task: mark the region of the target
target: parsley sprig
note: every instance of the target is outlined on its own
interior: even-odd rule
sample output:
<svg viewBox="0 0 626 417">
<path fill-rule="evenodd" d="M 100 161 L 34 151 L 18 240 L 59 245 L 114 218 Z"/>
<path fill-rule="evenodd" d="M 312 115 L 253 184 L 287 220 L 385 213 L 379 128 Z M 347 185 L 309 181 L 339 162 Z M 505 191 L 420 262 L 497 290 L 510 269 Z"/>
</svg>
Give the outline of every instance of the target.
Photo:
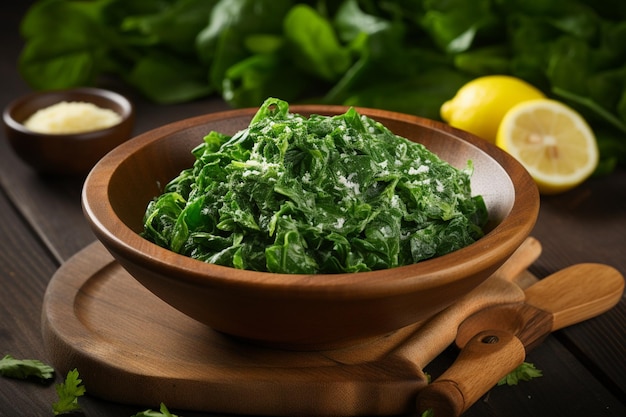
<svg viewBox="0 0 626 417">
<path fill-rule="evenodd" d="M 541 377 L 542 375 L 542 371 L 536 368 L 533 363 L 524 362 L 514 370 L 503 378 L 497 383 L 498 386 L 507 384 L 508 386 L 517 385 L 519 381 L 528 381 L 534 378 Z"/>
<path fill-rule="evenodd" d="M 64 382 L 56 385 L 55 387 L 59 400 L 52 405 L 54 415 L 58 415 L 80 410 L 80 407 L 78 403 L 78 398 L 85 394 L 86 390 L 82 383 L 82 379 L 80 379 L 77 369 L 69 371 Z"/>
<path fill-rule="evenodd" d="M 160 405 L 160 411 L 154 411 L 150 409 L 140 412 L 130 417 L 178 417 L 178 416 L 171 413 L 169 411 L 163 402 Z"/>
<path fill-rule="evenodd" d="M 53 378 L 54 373 L 54 369 L 50 366 L 38 360 L 30 359 L 17 359 L 10 355 L 5 355 L 0 361 L 0 375 L 11 378 L 21 379 L 36 378 L 45 381 Z"/>
</svg>

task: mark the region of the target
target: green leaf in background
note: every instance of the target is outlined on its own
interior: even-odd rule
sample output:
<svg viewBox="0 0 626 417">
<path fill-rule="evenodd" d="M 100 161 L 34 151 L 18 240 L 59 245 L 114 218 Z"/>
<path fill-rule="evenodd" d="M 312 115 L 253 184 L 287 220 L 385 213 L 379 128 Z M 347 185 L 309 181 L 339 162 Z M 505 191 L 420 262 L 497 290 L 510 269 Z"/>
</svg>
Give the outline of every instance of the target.
<svg viewBox="0 0 626 417">
<path fill-rule="evenodd" d="M 224 99 L 234 107 L 245 107 L 253 103 L 261 103 L 268 97 L 274 96 L 281 97 L 287 100 L 296 100 L 302 96 L 303 92 L 316 83 L 315 79 L 288 64 L 279 56 L 272 54 L 257 54 L 236 63 L 226 71 L 222 84 L 222 94 Z"/>
<path fill-rule="evenodd" d="M 590 73 L 589 63 L 591 56 L 589 48 L 587 44 L 577 39 L 569 37 L 562 37 L 552 43 L 546 74 L 553 88 L 557 88 L 569 91 L 574 94 L 585 95 L 586 91 L 586 81 Z"/>
<path fill-rule="evenodd" d="M 123 78 L 131 84 L 152 101 L 163 104 L 187 102 L 207 95 L 215 90 L 206 82 L 206 72 L 192 60 L 186 60 L 165 51 L 155 50 L 150 53 L 147 53 L 137 60 L 131 70 Z"/>
<path fill-rule="evenodd" d="M 495 23 L 497 19 L 491 12 L 492 2 L 488 0 L 477 0 L 469 2 L 464 0 L 450 0 L 446 1 L 434 0 L 424 0 L 423 4 L 426 11 L 421 22 L 425 30 L 429 33 L 436 44 L 444 51 L 450 53 L 466 52 L 474 43 L 479 31 Z"/>
<path fill-rule="evenodd" d="M 345 100 L 344 104 L 349 105 L 383 109 L 390 108 L 409 114 L 415 114 L 436 120 L 440 118 L 439 109 L 444 102 L 455 94 L 460 87 L 472 78 L 446 68 L 435 67 L 431 70 L 402 83 L 389 81 L 376 84 L 361 90 Z"/>
<path fill-rule="evenodd" d="M 318 14 L 312 7 L 302 4 L 298 4 L 291 9 L 284 20 L 284 32 L 291 51 L 294 55 L 295 64 L 306 73 L 311 73 L 327 81 L 335 81 L 340 78 L 351 65 L 351 58 L 349 50 L 341 45 L 329 20 Z"/>
<path fill-rule="evenodd" d="M 87 40 L 83 39 L 79 36 L 71 36 L 61 33 L 52 37 L 32 39 L 23 50 L 18 64 L 23 77 L 27 79 L 33 89 L 61 89 L 93 84 L 100 73 L 98 66 L 98 59 L 95 55 L 96 50 L 90 48 L 92 44 Z"/>
<path fill-rule="evenodd" d="M 34 3 L 22 20 L 20 27 L 20 32 L 24 39 L 28 40 L 42 36 L 49 33 L 56 33 L 60 32 L 73 33 L 85 36 L 85 32 L 92 32 L 96 31 L 100 25 L 99 18 L 108 5 L 117 0 L 99 0 L 88 2 L 81 1 L 57 0 L 44 0 Z"/>
<path fill-rule="evenodd" d="M 510 59 L 510 51 L 503 45 L 496 45 L 479 48 L 459 53 L 454 56 L 454 66 L 462 72 L 472 76 L 478 77 L 493 74 L 507 74 L 511 72 Z"/>
<path fill-rule="evenodd" d="M 392 24 L 391 21 L 382 17 L 367 13 L 360 8 L 358 0 L 346 0 L 340 5 L 334 18 L 334 22 L 336 29 L 338 35 L 342 41 L 348 43 L 363 34 L 371 35 L 379 32 L 388 30 Z"/>
<path fill-rule="evenodd" d="M 222 82 L 229 67 L 249 57 L 251 53 L 246 46 L 246 39 L 253 34 L 282 35 L 282 22 L 293 2 L 286 0 L 220 0 L 212 10 L 208 24 L 197 36 L 195 45 L 199 57 L 202 63 L 209 68 L 209 80 L 217 89 L 221 91 Z"/>
<path fill-rule="evenodd" d="M 626 4 L 588 0 L 413 0 L 400 2 L 289 0 L 38 0 L 22 19 L 21 32 L 26 42 L 18 63 L 20 74 L 35 89 L 54 89 L 97 84 L 102 75 L 116 76 L 158 103 L 179 103 L 218 93 L 233 107 L 257 107 L 266 97 L 281 97 L 292 102 L 312 102 L 373 107 L 439 119 L 439 105 L 454 95 L 460 81 L 491 74 L 509 74 L 524 80 L 580 111 L 596 133 L 602 132 L 603 149 L 615 149 L 619 154 L 601 153 L 602 166 L 626 165 L 626 156 L 619 142 L 626 141 L 623 134 L 626 123 L 626 83 L 623 78 L 626 66 Z"/>
<path fill-rule="evenodd" d="M 58 89 L 93 84 L 97 77 L 107 65 L 107 54 L 110 47 L 106 29 L 101 26 L 96 17 L 102 10 L 103 2 L 88 3 L 57 0 L 49 0 L 35 4 L 21 22 L 21 34 L 27 42 L 19 59 L 19 70 L 27 81 L 36 89 Z"/>
<path fill-rule="evenodd" d="M 121 27 L 122 31 L 136 31 L 140 33 L 154 44 L 160 44 L 180 54 L 195 55 L 195 40 L 198 34 L 209 22 L 211 12 L 218 0 L 181 0 L 172 2 L 171 7 L 164 8 L 151 14 L 131 15 L 123 19 Z"/>
<path fill-rule="evenodd" d="M 343 75 L 327 93 L 323 100 L 332 103 L 343 102 L 352 92 L 378 84 L 385 83 L 389 77 L 396 80 L 407 78 L 414 72 L 414 68 L 420 64 L 411 60 L 402 44 L 405 28 L 401 22 L 389 20 L 366 13 L 360 8 L 356 0 L 347 0 L 338 9 L 334 19 L 334 23 L 339 37 L 357 57 Z"/>
</svg>

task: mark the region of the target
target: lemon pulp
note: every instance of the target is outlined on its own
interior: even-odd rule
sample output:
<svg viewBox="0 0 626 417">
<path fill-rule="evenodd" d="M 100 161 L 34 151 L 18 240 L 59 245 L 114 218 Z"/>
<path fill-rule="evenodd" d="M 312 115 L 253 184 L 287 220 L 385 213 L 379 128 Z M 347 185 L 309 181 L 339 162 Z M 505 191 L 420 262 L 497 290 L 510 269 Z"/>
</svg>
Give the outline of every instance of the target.
<svg viewBox="0 0 626 417">
<path fill-rule="evenodd" d="M 579 185 L 593 173 L 598 163 L 598 151 L 595 136 L 586 122 L 576 111 L 560 102 L 548 99 L 537 99 L 520 103 L 507 112 L 500 125 L 495 144 L 514 156 L 526 168 L 537 184 L 540 192 L 544 194 L 553 194 L 565 191 Z"/>
</svg>

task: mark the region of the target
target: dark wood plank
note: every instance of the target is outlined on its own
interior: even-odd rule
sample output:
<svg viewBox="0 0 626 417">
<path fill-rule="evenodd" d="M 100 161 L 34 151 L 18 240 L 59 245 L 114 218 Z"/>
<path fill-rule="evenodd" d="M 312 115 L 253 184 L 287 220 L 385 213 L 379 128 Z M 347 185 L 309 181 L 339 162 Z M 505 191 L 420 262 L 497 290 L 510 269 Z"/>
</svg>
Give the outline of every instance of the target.
<svg viewBox="0 0 626 417">
<path fill-rule="evenodd" d="M 31 237 L 26 225 L 8 201 L 4 193 L 0 192 L 0 234 L 3 240 L 0 258 L 0 356 L 9 354 L 17 358 L 45 359 L 46 355 L 43 347 L 40 327 L 41 303 L 48 279 L 56 270 L 56 264 L 36 240 Z M 51 411 L 51 405 L 55 397 L 54 390 L 40 384 L 16 380 L 3 379 L 0 383 L 0 416 L 20 415 L 19 411 L 25 408 L 35 415 L 48 415 Z"/>
<path fill-rule="evenodd" d="M 626 303 L 623 299 L 615 308 L 601 316 L 563 330 L 558 332 L 556 336 L 571 353 L 589 369 L 592 374 L 610 391 L 626 400 L 624 393 L 626 385 L 626 342 L 624 334 L 626 327 Z"/>
<path fill-rule="evenodd" d="M 577 358 L 564 348 L 553 334 L 528 354 L 526 361 L 530 362 L 543 372 L 543 376 L 527 382 L 521 382 L 516 386 L 497 386 L 492 389 L 463 414 L 464 417 L 506 416 L 564 417 L 583 416 L 621 416 L 626 414 L 626 406 L 620 401 L 620 397 L 606 390 Z M 458 350 L 451 347 L 425 369 L 434 379 L 445 370 L 456 357 Z"/>
<path fill-rule="evenodd" d="M 535 265 L 534 271 L 538 275 L 543 276 L 576 262 L 599 262 L 609 264 L 626 274 L 626 257 L 623 253 L 626 249 L 626 203 L 624 191 L 626 187 L 626 169 L 622 168 L 605 177 L 591 179 L 579 187 L 563 194 L 552 196 L 542 196 L 540 212 L 533 235 L 541 241 L 544 249 L 543 255 Z"/>
<path fill-rule="evenodd" d="M 319 414 L 334 415 L 341 410 L 346 414 L 375 413 L 394 414 L 413 409 L 415 392 L 423 384 L 421 366 L 440 353 L 454 338 L 454 329 L 468 315 L 489 305 L 522 302 L 523 294 L 504 272 L 489 280 L 471 293 L 457 308 L 447 309 L 423 327 L 399 331 L 375 342 L 338 350 L 318 352 L 287 352 L 240 343 L 211 331 L 164 303 L 128 275 L 99 244 L 92 244 L 73 257 L 56 272 L 46 292 L 42 316 L 45 342 L 54 365 L 67 371 L 78 365 L 91 392 L 119 402 L 137 401 L 145 405 L 161 400 L 171 405 L 199 409 L 283 415 L 303 414 L 301 410 L 315 410 Z M 531 245 L 504 268 L 516 275 L 535 259 L 535 244 Z M 137 387 L 137 381 L 145 381 L 155 387 L 148 391 Z M 369 392 L 368 397 L 351 396 L 355 392 Z M 210 385 L 219 396 L 203 391 Z M 267 398 L 284 398 L 279 402 L 268 402 Z M 118 380 L 115 386 L 108 384 L 113 376 Z"/>
<path fill-rule="evenodd" d="M 0 337 L 1 354 L 9 353 L 15 356 L 45 358 L 40 333 L 40 313 L 42 298 L 47 281 L 60 263 L 91 242 L 93 238 L 80 209 L 81 180 L 62 180 L 38 177 L 11 154 L 4 139 L 0 137 L 0 185 L 7 194 L 0 193 L 0 234 L 4 237 L 0 246 Z M 497 387 L 467 412 L 467 416 L 505 415 L 510 416 L 625 416 L 624 404 L 617 401 L 626 394 L 625 351 L 626 341 L 626 301 L 622 301 L 615 309 L 599 317 L 557 333 L 532 352 L 528 359 L 544 371 L 544 377 L 515 387 Z M 561 195 L 543 198 L 539 219 L 533 235 L 543 243 L 544 254 L 530 271 L 541 277 L 577 262 L 600 262 L 612 265 L 626 275 L 626 207 L 623 197 L 626 186 L 626 171 L 622 169 L 607 178 L 593 179 L 577 189 Z M 19 21 L 30 2 L 3 2 L 1 14 L 2 54 L 0 103 L 4 106 L 8 101 L 29 90 L 14 69 L 21 46 L 18 30 Z M 51 416 L 50 405 L 55 397 L 53 387 L 2 379 L 0 391 L 0 416 L 31 415 Z M 140 133 L 176 120 L 228 108 L 220 99 L 203 100 L 178 106 L 157 106 L 147 103 L 133 92 L 128 93 L 137 106 L 136 133 Z M 81 403 L 88 417 L 131 416 L 142 407 L 123 406 L 88 396 Z M 428 366 L 434 376 L 454 359 L 455 352 L 451 349 Z M 182 410 L 176 413 L 188 417 L 207 415 Z"/>
<path fill-rule="evenodd" d="M 623 197 L 626 186 L 626 170 L 621 169 L 606 177 L 592 179 L 578 188 L 564 194 L 542 198 L 539 218 L 532 234 L 542 242 L 543 254 L 530 270 L 541 277 L 575 263 L 584 262 L 598 262 L 613 266 L 626 276 L 626 201 Z M 576 356 L 587 364 L 595 375 L 611 390 L 626 393 L 626 355 L 624 350 L 626 346 L 626 293 L 619 304 L 612 310 L 598 317 L 559 332 L 559 337 Z"/>
<path fill-rule="evenodd" d="M 59 264 L 86 245 L 95 239 L 82 213 L 80 198 L 82 179 L 66 179 L 41 177 L 15 158 L 7 147 L 6 140 L 0 143 L 0 152 L 5 153 L 0 171 L 0 181 L 6 193 L 33 230 L 39 237 Z"/>
<path fill-rule="evenodd" d="M 58 263 L 38 238 L 32 235 L 30 227 L 7 198 L 6 194 L 0 188 L 0 234 L 2 241 L 0 252 L 0 357 L 9 354 L 19 359 L 37 359 L 49 363 L 48 353 L 44 347 L 41 331 L 41 310 L 43 298 L 49 280 L 56 271 Z M 13 417 L 22 415 L 37 416 L 52 416 L 52 403 L 58 400 L 53 385 L 62 381 L 64 375 L 57 374 L 53 382 L 48 384 L 4 378 L 0 378 L 0 417 Z M 86 416 L 93 417 L 130 416 L 147 408 L 111 403 L 88 395 L 79 400 Z M 200 415 L 196 413 L 184 412 L 185 417 L 192 417 Z M 155 404 L 152 408 L 156 410 L 160 404 Z"/>
</svg>

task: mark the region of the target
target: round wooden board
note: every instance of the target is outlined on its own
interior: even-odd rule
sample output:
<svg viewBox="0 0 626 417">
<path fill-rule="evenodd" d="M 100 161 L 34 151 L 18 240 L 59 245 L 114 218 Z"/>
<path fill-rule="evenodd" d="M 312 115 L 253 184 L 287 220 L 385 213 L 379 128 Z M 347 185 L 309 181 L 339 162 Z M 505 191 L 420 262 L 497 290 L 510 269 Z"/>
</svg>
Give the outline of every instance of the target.
<svg viewBox="0 0 626 417">
<path fill-rule="evenodd" d="M 116 402 L 154 407 L 162 402 L 173 408 L 224 413 L 263 415 L 391 415 L 414 411 L 416 393 L 425 385 L 423 373 L 398 367 L 380 366 L 376 363 L 417 327 L 404 329 L 372 342 L 343 350 L 315 352 L 281 351 L 247 344 L 218 333 L 169 306 L 138 283 L 119 265 L 99 242 L 94 242 L 62 265 L 51 279 L 45 295 L 42 316 L 43 335 L 46 348 L 57 371 L 65 373 L 71 369 L 77 368 L 89 394 Z"/>
</svg>

